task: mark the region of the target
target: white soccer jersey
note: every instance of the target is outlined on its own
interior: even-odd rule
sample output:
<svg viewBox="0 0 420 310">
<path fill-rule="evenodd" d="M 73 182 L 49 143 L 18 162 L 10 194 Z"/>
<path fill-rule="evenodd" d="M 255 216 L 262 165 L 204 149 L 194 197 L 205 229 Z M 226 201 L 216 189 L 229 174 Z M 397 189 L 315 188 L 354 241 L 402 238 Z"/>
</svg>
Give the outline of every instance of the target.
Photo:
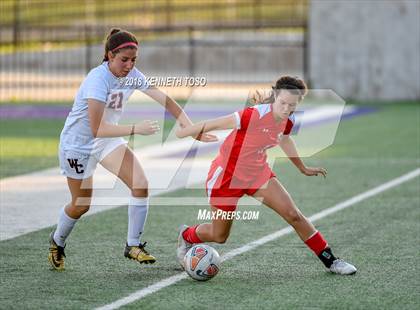
<svg viewBox="0 0 420 310">
<path fill-rule="evenodd" d="M 103 62 L 102 64 L 92 69 L 82 83 L 76 95 L 72 109 L 67 118 L 60 137 L 60 148 L 65 151 L 69 150 L 76 151 L 83 154 L 93 154 L 97 148 L 99 150 L 105 145 L 109 138 L 94 138 L 91 130 L 88 112 L 88 99 L 94 99 L 103 102 L 105 106 L 103 121 L 114 124 L 117 124 L 120 119 L 127 101 L 135 89 L 141 90 L 145 90 L 150 86 L 144 76 L 138 69 L 134 67 L 125 78 L 118 78 L 111 73 L 108 66 L 108 62 Z M 127 81 L 135 81 L 128 86 Z"/>
</svg>

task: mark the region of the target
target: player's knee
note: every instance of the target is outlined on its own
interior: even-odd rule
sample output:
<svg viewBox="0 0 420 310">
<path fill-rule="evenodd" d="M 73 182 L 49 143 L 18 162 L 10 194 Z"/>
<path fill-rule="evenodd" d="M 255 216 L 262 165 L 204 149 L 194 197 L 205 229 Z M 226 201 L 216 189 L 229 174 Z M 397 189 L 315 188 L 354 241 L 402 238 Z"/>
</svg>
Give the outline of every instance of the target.
<svg viewBox="0 0 420 310">
<path fill-rule="evenodd" d="M 303 220 L 303 216 L 301 212 L 294 210 L 287 213 L 286 218 L 287 222 L 291 224 L 291 225 L 299 223 Z"/>
<path fill-rule="evenodd" d="M 72 204 L 71 209 L 72 214 L 79 217 L 88 212 L 90 208 L 90 204 L 86 204 L 86 202 L 83 204 Z"/>
<path fill-rule="evenodd" d="M 90 205 L 85 205 L 77 207 L 79 208 L 81 214 L 83 214 L 89 211 L 90 207 Z"/>
</svg>

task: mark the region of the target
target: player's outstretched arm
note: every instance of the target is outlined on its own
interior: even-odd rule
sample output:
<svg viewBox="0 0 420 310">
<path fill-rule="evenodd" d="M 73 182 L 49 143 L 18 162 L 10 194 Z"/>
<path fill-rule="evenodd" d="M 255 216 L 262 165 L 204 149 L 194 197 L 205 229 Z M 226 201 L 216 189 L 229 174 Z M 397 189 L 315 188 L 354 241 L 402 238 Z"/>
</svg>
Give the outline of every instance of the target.
<svg viewBox="0 0 420 310">
<path fill-rule="evenodd" d="M 233 113 L 231 115 L 199 122 L 191 126 L 180 128 L 176 131 L 177 138 L 183 138 L 189 136 L 199 139 L 200 135 L 202 135 L 210 131 L 217 130 L 232 129 L 236 127 L 236 119 Z"/>
<path fill-rule="evenodd" d="M 156 101 L 160 104 L 169 112 L 180 122 L 181 126 L 188 126 L 193 124 L 187 115 L 176 101 L 156 87 L 151 86 L 147 89 L 142 91 L 147 95 Z"/>
<path fill-rule="evenodd" d="M 307 167 L 299 156 L 296 146 L 292 138 L 288 135 L 284 135 L 280 137 L 279 145 L 287 156 L 298 169 L 304 174 L 308 176 L 316 176 L 321 175 L 326 177 L 327 173 L 326 169 L 319 167 Z"/>
<path fill-rule="evenodd" d="M 119 125 L 111 124 L 103 120 L 103 117 L 105 109 L 105 103 L 92 99 L 88 99 L 88 111 L 91 130 L 94 137 L 118 137 L 130 135 L 135 134 L 145 135 L 149 135 L 154 134 L 160 130 L 159 126 L 157 121 L 152 121 L 148 120 L 141 122 L 137 124 L 129 125 Z"/>
<path fill-rule="evenodd" d="M 188 116 L 176 101 L 156 87 L 151 86 L 147 89 L 142 91 L 147 95 L 162 105 L 166 110 L 170 112 L 179 123 L 181 127 L 185 127 L 193 125 L 192 121 L 190 120 Z M 203 134 L 205 135 L 196 136 L 195 139 L 205 142 L 212 142 L 217 141 L 217 137 L 213 135 L 209 134 Z"/>
</svg>

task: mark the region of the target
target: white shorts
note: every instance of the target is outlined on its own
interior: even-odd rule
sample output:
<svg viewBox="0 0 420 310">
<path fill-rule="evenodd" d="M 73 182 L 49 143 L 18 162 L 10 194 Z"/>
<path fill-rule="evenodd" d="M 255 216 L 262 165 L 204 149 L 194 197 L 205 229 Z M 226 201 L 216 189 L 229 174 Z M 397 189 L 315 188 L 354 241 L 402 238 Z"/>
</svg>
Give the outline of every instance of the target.
<svg viewBox="0 0 420 310">
<path fill-rule="evenodd" d="M 67 177 L 75 179 L 85 179 L 90 177 L 94 174 L 97 164 L 105 158 L 109 154 L 121 145 L 126 145 L 127 141 L 122 138 L 107 138 L 100 142 L 102 142 L 99 147 L 95 147 L 95 150 L 88 154 L 76 150 L 62 147 L 60 143 L 59 154 L 59 160 L 61 173 Z"/>
</svg>

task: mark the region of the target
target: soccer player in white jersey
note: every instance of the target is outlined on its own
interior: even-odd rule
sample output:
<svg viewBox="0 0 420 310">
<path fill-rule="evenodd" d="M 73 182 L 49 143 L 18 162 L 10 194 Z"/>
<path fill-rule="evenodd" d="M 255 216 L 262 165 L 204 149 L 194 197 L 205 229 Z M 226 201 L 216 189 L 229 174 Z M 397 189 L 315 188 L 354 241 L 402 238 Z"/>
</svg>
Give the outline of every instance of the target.
<svg viewBox="0 0 420 310">
<path fill-rule="evenodd" d="M 258 198 L 262 197 L 262 202 L 283 217 L 295 230 L 297 234 L 331 272 L 343 275 L 354 274 L 357 270 L 353 265 L 335 257 L 325 238 L 301 212 L 297 207 L 289 194 L 268 165 L 266 150 L 279 145 L 300 172 L 308 176 L 327 175 L 326 169 L 319 167 L 307 167 L 299 156 L 290 134 L 294 125 L 294 112 L 298 103 L 303 99 L 307 91 L 306 85 L 301 79 L 284 75 L 276 81 L 270 96 L 254 100 L 258 104 L 235 113 L 216 119 L 208 120 L 177 130 L 177 137 L 196 136 L 213 130 L 224 129 L 233 129 L 220 148 L 218 155 L 211 165 L 206 183 L 206 190 L 212 210 L 216 215 L 219 209 L 229 213 L 236 210 L 238 201 L 243 195 L 248 195 Z M 233 220 L 221 217 L 212 219 L 212 223 L 206 223 L 190 226 L 181 226 L 178 238 L 178 246 L 177 253 L 179 262 L 183 266 L 184 255 L 193 244 L 208 242 L 224 243 L 229 236 Z"/>
<path fill-rule="evenodd" d="M 71 196 L 71 202 L 61 209 L 57 226 L 50 236 L 49 261 L 55 270 L 64 270 L 64 251 L 66 240 L 79 218 L 90 209 L 92 193 L 92 176 L 98 163 L 117 176 L 132 190 L 128 208 L 128 226 L 127 241 L 124 253 L 125 257 L 144 263 L 154 263 L 156 259 L 144 249 L 145 243 L 140 242 L 148 211 L 148 183 L 141 164 L 122 137 L 130 135 L 152 135 L 160 130 L 157 121 L 144 121 L 131 125 L 119 125 L 118 122 L 128 99 L 135 89 L 142 91 L 165 107 L 178 121 L 181 127 L 192 125 L 191 121 L 176 102 L 158 89 L 148 84 L 143 74 L 134 67 L 138 50 L 138 42 L 134 35 L 121 29 L 112 29 L 106 39 L 103 63 L 92 69 L 82 83 L 76 95 L 72 109 L 67 118 L 60 137 L 59 157 L 61 172 L 66 176 Z M 202 135 L 199 140 L 207 142 L 218 140 L 214 135 Z M 133 87 L 127 88 L 123 78 L 134 80 Z"/>
</svg>

